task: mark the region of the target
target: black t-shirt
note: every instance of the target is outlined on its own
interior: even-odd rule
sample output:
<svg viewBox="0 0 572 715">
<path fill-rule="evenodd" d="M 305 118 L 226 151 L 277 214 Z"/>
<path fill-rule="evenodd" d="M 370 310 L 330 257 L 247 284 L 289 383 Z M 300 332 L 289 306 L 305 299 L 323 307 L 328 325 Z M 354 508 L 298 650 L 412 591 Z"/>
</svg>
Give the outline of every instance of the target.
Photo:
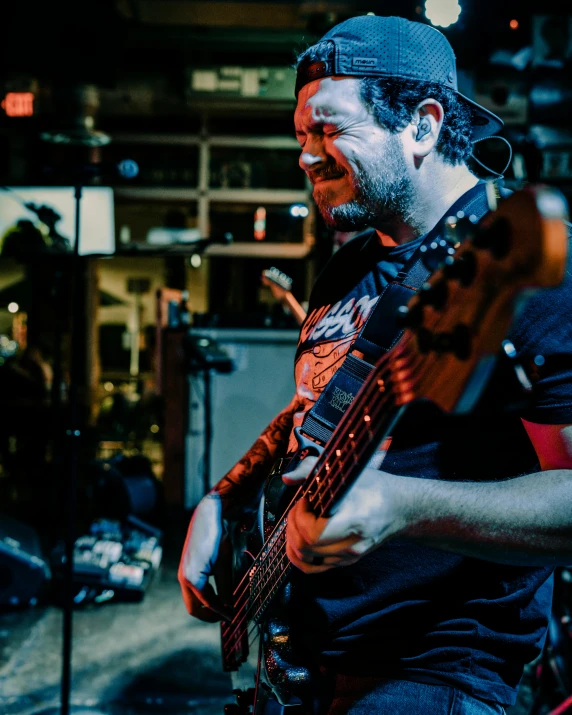
<svg viewBox="0 0 572 715">
<path fill-rule="evenodd" d="M 442 551 L 403 539 L 393 539 L 349 567 L 307 577 L 295 570 L 293 614 L 321 663 L 346 673 L 369 674 L 451 684 L 476 696 L 513 704 L 524 664 L 534 659 L 543 647 L 552 597 L 552 569 L 504 565 Z M 508 478 L 539 470 L 537 458 L 519 417 L 535 422 L 559 424 L 572 423 L 572 278 L 569 270 L 561 287 L 541 290 L 526 302 L 509 333 L 521 361 L 535 380 L 533 394 L 525 400 L 512 369 L 501 360 L 475 411 L 464 417 L 445 415 L 427 402 L 409 409 L 394 431 L 393 439 L 381 468 L 389 473 L 433 479 L 485 481 Z M 423 239 L 393 248 L 382 247 L 373 231 L 358 236 L 335 253 L 315 284 L 296 356 L 296 384 L 304 410 L 294 419 L 297 426 L 341 363 L 384 285 L 395 277 Z"/>
</svg>

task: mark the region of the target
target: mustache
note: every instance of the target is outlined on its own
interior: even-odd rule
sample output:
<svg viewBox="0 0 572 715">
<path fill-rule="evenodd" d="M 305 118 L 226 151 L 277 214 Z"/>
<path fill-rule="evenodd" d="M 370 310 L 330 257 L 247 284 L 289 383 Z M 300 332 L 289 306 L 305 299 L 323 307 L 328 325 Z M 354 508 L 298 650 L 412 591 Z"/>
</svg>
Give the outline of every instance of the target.
<svg viewBox="0 0 572 715">
<path fill-rule="evenodd" d="M 313 184 L 319 181 L 326 180 L 339 177 L 346 174 L 346 170 L 342 168 L 335 165 L 331 165 L 318 170 L 308 172 L 308 176 L 312 184 Z"/>
</svg>

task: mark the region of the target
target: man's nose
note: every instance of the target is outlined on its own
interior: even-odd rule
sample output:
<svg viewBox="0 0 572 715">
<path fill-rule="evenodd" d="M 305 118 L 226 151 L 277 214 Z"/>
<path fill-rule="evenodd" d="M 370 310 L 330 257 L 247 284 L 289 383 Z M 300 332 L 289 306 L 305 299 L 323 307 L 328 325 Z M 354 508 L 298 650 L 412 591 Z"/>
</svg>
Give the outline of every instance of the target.
<svg viewBox="0 0 572 715">
<path fill-rule="evenodd" d="M 315 168 L 321 163 L 325 162 L 325 158 L 323 150 L 319 142 L 314 141 L 309 144 L 307 143 L 299 159 L 299 164 L 302 169 L 307 171 Z"/>
<path fill-rule="evenodd" d="M 322 157 L 313 154 L 309 152 L 303 152 L 300 157 L 299 163 L 301 168 L 304 170 L 310 170 L 314 168 L 323 161 Z"/>
</svg>

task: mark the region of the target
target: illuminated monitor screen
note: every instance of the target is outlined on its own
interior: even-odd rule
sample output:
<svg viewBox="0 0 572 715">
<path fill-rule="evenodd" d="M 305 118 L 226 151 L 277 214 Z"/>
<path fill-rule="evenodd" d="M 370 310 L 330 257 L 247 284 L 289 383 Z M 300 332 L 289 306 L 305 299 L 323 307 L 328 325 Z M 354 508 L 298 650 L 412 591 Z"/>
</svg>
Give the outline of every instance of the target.
<svg viewBox="0 0 572 715">
<path fill-rule="evenodd" d="M 8 191 L 0 191 L 0 247 L 6 239 L 6 235 L 17 229 L 19 221 L 29 221 L 45 235 L 48 233 L 46 225 L 42 223 L 36 214 L 25 207 L 25 203 L 32 203 L 37 207 L 47 206 L 61 217 L 54 225 L 58 234 L 67 240 L 66 244 L 72 252 L 75 241 L 75 200 L 73 187 L 6 187 Z M 115 235 L 113 190 L 109 187 L 84 187 L 82 193 L 80 219 L 80 240 L 79 251 L 80 255 L 111 254 L 115 251 Z"/>
</svg>

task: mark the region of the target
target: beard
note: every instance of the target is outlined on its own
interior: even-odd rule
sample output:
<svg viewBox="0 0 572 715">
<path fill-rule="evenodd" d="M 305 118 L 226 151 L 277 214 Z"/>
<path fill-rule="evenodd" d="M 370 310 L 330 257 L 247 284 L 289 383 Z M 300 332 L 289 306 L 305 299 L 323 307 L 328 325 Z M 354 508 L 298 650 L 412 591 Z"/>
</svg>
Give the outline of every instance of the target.
<svg viewBox="0 0 572 715">
<path fill-rule="evenodd" d="M 370 157 L 358 158 L 353 161 L 357 169 L 352 180 L 355 198 L 345 203 L 336 206 L 332 205 L 335 195 L 332 190 L 314 191 L 314 199 L 323 218 L 328 227 L 341 231 L 354 231 L 370 226 L 383 225 L 397 218 L 405 222 L 411 219 L 414 205 L 414 189 L 408 174 L 402 147 L 396 136 L 390 135 L 380 153 L 383 157 L 377 155 Z M 329 167 L 323 174 L 342 172 L 338 167 Z"/>
</svg>

